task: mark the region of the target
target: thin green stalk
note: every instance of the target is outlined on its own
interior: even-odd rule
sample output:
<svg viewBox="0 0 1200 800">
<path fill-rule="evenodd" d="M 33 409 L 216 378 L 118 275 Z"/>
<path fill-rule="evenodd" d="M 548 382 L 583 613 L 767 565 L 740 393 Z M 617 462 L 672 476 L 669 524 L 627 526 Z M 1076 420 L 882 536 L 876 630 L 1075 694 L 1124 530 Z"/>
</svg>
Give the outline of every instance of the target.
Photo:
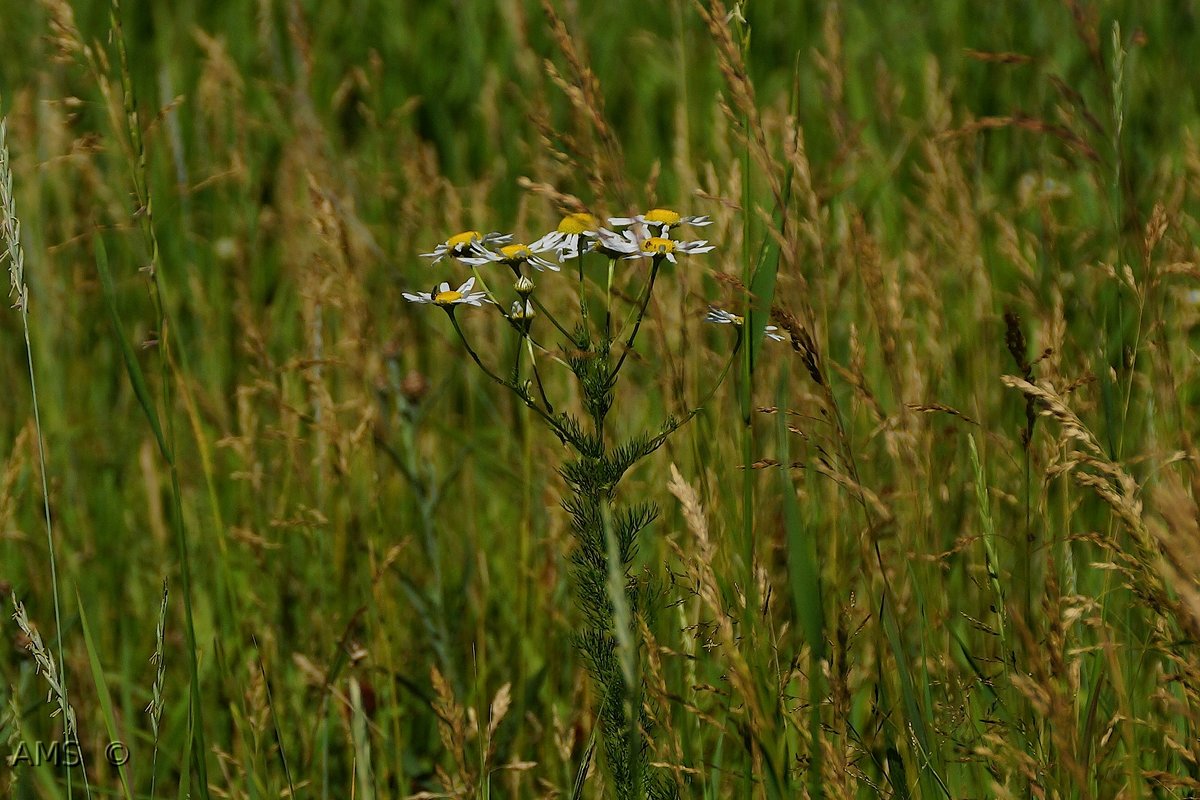
<svg viewBox="0 0 1200 800">
<path fill-rule="evenodd" d="M 134 93 L 121 21 L 119 0 L 110 0 L 110 22 L 117 48 L 127 131 L 133 153 L 132 178 L 140 212 L 137 216 L 150 253 L 149 269 L 151 294 L 155 310 L 160 366 L 162 416 L 167 424 L 164 437 L 153 404 L 143 406 L 153 425 L 160 430 L 159 441 L 161 454 L 169 467 L 172 491 L 172 520 L 179 556 L 191 679 L 191 700 L 190 719 L 196 744 L 192 754 L 196 763 L 200 797 L 207 799 L 209 795 L 202 699 L 200 688 L 198 649 L 192 604 L 192 581 L 188 539 L 182 509 L 182 492 L 175 452 L 176 444 L 171 388 L 171 333 L 167 313 L 169 306 L 166 286 L 161 273 L 161 252 L 154 222 L 153 199 L 150 193 L 146 151 Z"/>
<path fill-rule="evenodd" d="M 1124 208 L 1121 188 L 1122 172 L 1122 152 L 1121 141 L 1124 128 L 1124 66 L 1126 54 L 1121 38 L 1119 21 L 1113 21 L 1111 39 L 1113 54 L 1111 97 L 1112 101 L 1112 132 L 1111 143 L 1113 166 L 1110 190 L 1112 207 L 1116 256 L 1116 270 L 1121 271 L 1125 266 L 1122 227 Z M 1128 354 L 1128 361 L 1124 349 L 1125 334 L 1123 315 L 1124 305 L 1118 299 L 1118 310 L 1122 315 L 1119 324 L 1121 351 L 1118 355 L 1122 369 L 1127 372 L 1120 421 L 1117 427 L 1117 439 L 1114 459 L 1122 457 L 1128 415 L 1132 396 L 1137 354 L 1141 333 L 1145 303 L 1139 299 L 1137 319 L 1132 347 Z M 1148 279 L 1141 292 L 1143 298 L 1148 286 Z"/>
<path fill-rule="evenodd" d="M 611 303 L 612 287 L 614 278 L 616 258 L 610 258 L 608 265 L 605 298 L 605 341 L 611 344 Z"/>
<path fill-rule="evenodd" d="M 513 391 L 524 403 L 528 407 L 538 413 L 564 442 L 574 437 L 562 427 L 561 423 L 540 407 L 524 392 L 516 386 L 502 378 L 485 365 L 471 346 L 460 326 L 451 308 L 447 308 L 447 314 L 453 326 L 469 355 L 479 368 L 490 378 L 495 382 Z"/>
<path fill-rule="evenodd" d="M 256 637 L 252 635 L 251 640 L 255 653 L 264 690 L 267 710 L 271 717 L 275 743 L 277 752 L 288 787 L 288 797 L 295 798 L 296 794 L 290 767 L 288 763 L 277 711 L 273 702 L 270 686 L 270 681 L 267 675 L 259 646 Z"/>
<path fill-rule="evenodd" d="M 542 304 L 538 298 L 531 296 L 530 299 L 534 306 L 540 314 L 545 316 L 569 341 L 576 342 L 575 336 L 567 331 L 558 321 L 550 311 Z"/>
<path fill-rule="evenodd" d="M 56 653 L 58 661 L 60 710 L 64 719 L 64 744 L 78 743 L 78 736 L 73 724 L 74 714 L 68 712 L 70 707 L 62 637 L 62 624 L 56 553 L 50 508 L 46 459 L 29 325 L 29 292 L 24 280 L 24 253 L 20 238 L 20 223 L 16 210 L 10 158 L 6 140 L 7 130 L 7 118 L 0 118 L 0 227 L 3 231 L 5 252 L 1 255 L 9 260 L 10 294 L 17 295 L 13 305 L 19 312 L 21 317 L 33 411 L 42 497 L 42 507 L 50 572 L 56 631 Z M 86 795 L 92 796 L 81 752 L 80 765 Z M 72 770 L 68 764 L 67 777 L 67 792 L 70 797 Z"/>
<path fill-rule="evenodd" d="M 664 257 L 660 255 L 656 255 L 653 260 L 650 277 L 640 305 L 633 329 L 625 344 L 623 351 L 616 364 L 609 373 L 610 381 L 616 377 L 629 353 L 633 347 L 651 297 L 657 275 Z"/>
<path fill-rule="evenodd" d="M 754 448 L 754 434 L 751 403 L 753 379 L 753 370 L 751 364 L 751 347 L 744 347 L 742 351 L 739 396 L 742 419 L 741 435 L 742 483 L 742 551 L 743 565 L 745 569 L 744 578 L 748 611 L 758 604 L 751 602 L 752 593 L 757 591 L 754 576 L 754 477 L 752 467 Z"/>
<path fill-rule="evenodd" d="M 523 350 L 523 346 L 528 338 L 526 333 L 522 331 L 515 350 L 514 358 L 514 362 L 511 382 L 517 385 L 520 381 L 520 369 Z"/>
<path fill-rule="evenodd" d="M 753 344 L 743 349 L 740 391 L 739 395 L 742 424 L 740 440 L 743 469 L 742 478 L 742 554 L 744 570 L 743 576 L 748 622 L 756 616 L 757 588 L 754 573 L 755 546 L 754 531 L 755 488 L 753 471 L 750 466 L 753 461 L 754 439 L 752 399 L 753 395 Z M 741 123 L 744 136 L 744 146 L 741 155 L 742 165 L 742 283 L 747 289 L 741 316 L 748 322 L 752 320 L 753 298 L 749 290 L 754 280 L 754 261 L 752 257 L 752 222 L 753 208 L 750 118 L 747 112 L 742 114 Z M 740 13 L 736 18 L 741 59 L 744 64 L 748 56 L 750 35 L 749 25 Z"/>
<path fill-rule="evenodd" d="M 537 489 L 534 478 L 533 429 L 528 417 L 520 417 L 522 491 L 521 496 L 521 523 L 519 533 L 517 575 L 519 629 L 528 633 L 533 630 L 534 618 L 532 611 L 532 581 L 525 577 L 533 573 L 530 562 L 532 547 L 535 502 Z M 530 666 L 528 657 L 519 660 L 517 695 L 521 704 L 525 703 Z M 532 350 L 527 339 L 525 343 L 530 350 L 530 362 L 534 362 Z"/>
<path fill-rule="evenodd" d="M 534 355 L 532 341 L 527 335 L 525 341 L 529 354 L 532 372 L 533 372 L 535 385 L 537 386 L 542 401 L 546 408 L 547 412 L 552 415 L 555 413 L 553 406 L 547 396 Z"/>
<path fill-rule="evenodd" d="M 583 262 L 584 256 L 583 238 L 581 234 L 579 238 L 579 245 L 577 249 L 577 265 L 579 288 L 579 294 L 580 310 L 582 325 L 584 330 L 590 339 L 589 311 L 588 313 L 586 288 Z"/>
</svg>

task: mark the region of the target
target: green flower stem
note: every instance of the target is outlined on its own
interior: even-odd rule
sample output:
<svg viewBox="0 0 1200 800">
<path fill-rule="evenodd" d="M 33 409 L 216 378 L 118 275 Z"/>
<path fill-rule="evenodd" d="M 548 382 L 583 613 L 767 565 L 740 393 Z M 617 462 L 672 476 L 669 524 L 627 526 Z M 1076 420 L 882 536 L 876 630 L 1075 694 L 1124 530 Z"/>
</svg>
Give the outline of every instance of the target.
<svg viewBox="0 0 1200 800">
<path fill-rule="evenodd" d="M 500 305 L 496 299 L 496 297 L 487 285 L 479 271 L 477 266 L 471 265 L 471 273 L 478 283 L 481 289 L 487 296 L 489 300 L 499 306 Z"/>
<path fill-rule="evenodd" d="M 496 374 L 485 365 L 483 363 L 469 343 L 457 320 L 452 306 L 446 306 L 444 308 L 455 330 L 471 358 L 484 373 L 497 383 L 508 388 L 514 388 L 513 385 Z"/>
<path fill-rule="evenodd" d="M 590 339 L 590 332 L 583 264 L 584 251 L 583 247 L 584 245 L 583 236 L 581 233 L 578 238 L 577 255 L 577 264 L 579 287 L 579 291 L 580 311 L 583 329 Z"/>
<path fill-rule="evenodd" d="M 525 340 L 529 353 L 531 365 L 536 385 L 543 403 L 550 414 L 554 414 L 553 406 L 550 402 L 546 394 L 534 356 L 532 340 L 527 336 Z"/>
<path fill-rule="evenodd" d="M 664 256 L 656 255 L 653 260 L 651 272 L 647 287 L 644 293 L 633 329 L 625 345 L 623 352 L 609 375 L 610 381 L 615 378 L 632 348 L 644 317 L 653 290 L 654 284 Z"/>
<path fill-rule="evenodd" d="M 526 332 L 522 330 L 518 341 L 514 358 L 514 363 L 511 382 L 515 384 L 520 381 L 520 369 L 523 351 L 523 346 L 528 338 Z"/>
<path fill-rule="evenodd" d="M 452 307 L 445 307 L 446 312 L 455 330 L 471 358 L 483 372 L 495 382 L 514 392 L 526 406 L 538 413 L 562 441 L 577 444 L 574 437 L 565 430 L 560 423 L 545 410 L 541 408 L 523 391 L 514 384 L 502 378 L 491 370 L 483 363 L 469 343 L 456 318 Z"/>
<path fill-rule="evenodd" d="M 503 306 L 496 298 L 495 294 L 487 286 L 479 272 L 477 267 L 472 266 L 471 270 L 481 289 L 487 296 L 488 300 L 502 310 Z M 572 338 L 558 322 L 552 314 L 535 298 L 530 295 L 530 299 L 540 313 L 544 314 L 559 330 L 570 338 Z M 516 328 L 516 323 L 508 314 L 504 314 L 505 319 Z M 514 272 L 519 279 L 521 274 L 518 268 L 513 267 Z M 534 343 L 543 350 L 547 349 L 535 341 Z"/>
<path fill-rule="evenodd" d="M 744 329 L 740 326 L 736 328 L 737 336 L 734 346 L 718 378 L 712 385 L 708 393 L 705 397 L 697 406 L 697 411 L 707 405 L 717 390 L 724 382 L 744 342 Z"/>
<path fill-rule="evenodd" d="M 535 297 L 531 295 L 529 299 L 540 314 L 544 315 L 566 338 L 574 343 L 579 344 L 576 340 L 574 335 L 570 333 L 561 325 L 550 311 Z"/>
<path fill-rule="evenodd" d="M 605 342 L 611 342 L 611 295 L 615 269 L 616 258 L 610 258 L 608 267 L 607 276 L 605 300 Z"/>
<path fill-rule="evenodd" d="M 724 382 L 732 366 L 736 359 L 744 340 L 743 331 L 739 326 L 737 330 L 738 335 L 733 349 L 716 381 L 712 385 L 707 395 L 683 417 L 670 425 L 654 439 L 655 447 L 664 442 L 671 435 L 689 422 L 705 408 L 715 394 L 717 390 Z"/>
</svg>

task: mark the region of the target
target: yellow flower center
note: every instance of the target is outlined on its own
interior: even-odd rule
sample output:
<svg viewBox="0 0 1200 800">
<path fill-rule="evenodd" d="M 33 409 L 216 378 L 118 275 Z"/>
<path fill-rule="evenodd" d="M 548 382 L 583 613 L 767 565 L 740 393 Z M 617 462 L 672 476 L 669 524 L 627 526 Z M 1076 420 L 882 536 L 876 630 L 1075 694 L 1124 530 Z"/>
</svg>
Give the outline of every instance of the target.
<svg viewBox="0 0 1200 800">
<path fill-rule="evenodd" d="M 594 231 L 598 229 L 599 225 L 598 219 L 593 215 L 586 213 L 574 213 L 563 218 L 557 228 L 557 232 L 568 234 L 582 234 L 589 231 Z"/>
<path fill-rule="evenodd" d="M 681 215 L 669 209 L 656 208 L 647 212 L 643 217 L 647 223 L 664 225 L 671 227 L 681 224 Z"/>
<path fill-rule="evenodd" d="M 742 316 L 738 315 L 731 314 L 732 322 L 735 326 L 741 326 L 744 324 L 744 320 Z"/>
<path fill-rule="evenodd" d="M 525 244 L 512 244 L 500 248 L 500 252 L 505 260 L 512 262 L 527 260 L 532 257 L 533 253 Z"/>
<path fill-rule="evenodd" d="M 452 305 L 457 301 L 462 299 L 463 294 L 457 291 L 444 291 L 436 294 L 433 299 L 434 303 L 440 306 Z"/>
<path fill-rule="evenodd" d="M 642 241 L 641 248 L 644 253 L 658 255 L 666 255 L 674 252 L 676 246 L 674 241 L 666 238 L 658 237 L 652 237 Z"/>
<path fill-rule="evenodd" d="M 459 251 L 470 247 L 471 244 L 482 240 L 483 236 L 479 231 L 465 231 L 449 238 L 446 243 L 448 248 L 454 251 Z"/>
</svg>

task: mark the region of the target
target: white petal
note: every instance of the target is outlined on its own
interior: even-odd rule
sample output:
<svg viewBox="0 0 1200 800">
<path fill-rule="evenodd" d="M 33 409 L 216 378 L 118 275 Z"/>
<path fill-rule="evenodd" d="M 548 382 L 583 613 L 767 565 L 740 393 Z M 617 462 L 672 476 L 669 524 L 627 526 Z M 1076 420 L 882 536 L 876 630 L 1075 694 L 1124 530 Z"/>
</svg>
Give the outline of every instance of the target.
<svg viewBox="0 0 1200 800">
<path fill-rule="evenodd" d="M 462 294 L 466 294 L 470 292 L 474 284 L 475 280 L 474 276 L 467 279 L 462 285 L 458 287 L 457 291 Z"/>
<path fill-rule="evenodd" d="M 558 243 L 558 236 L 556 232 L 552 232 L 546 234 L 527 246 L 533 253 L 541 253 L 550 250 L 557 249 Z"/>
</svg>

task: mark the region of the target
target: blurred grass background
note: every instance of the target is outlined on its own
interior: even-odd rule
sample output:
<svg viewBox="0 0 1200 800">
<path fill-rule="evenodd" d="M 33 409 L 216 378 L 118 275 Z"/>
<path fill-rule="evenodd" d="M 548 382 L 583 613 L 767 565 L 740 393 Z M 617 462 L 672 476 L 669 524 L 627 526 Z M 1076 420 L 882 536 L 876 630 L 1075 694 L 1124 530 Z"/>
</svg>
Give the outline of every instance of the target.
<svg viewBox="0 0 1200 800">
<path fill-rule="evenodd" d="M 729 332 L 699 323 L 708 301 L 740 309 L 744 252 L 779 249 L 775 303 L 810 340 L 823 383 L 813 382 L 804 352 L 764 344 L 753 387 L 754 413 L 754 464 L 743 465 L 736 382 L 623 485 L 623 497 L 658 501 L 664 512 L 639 551 L 663 601 L 643 630 L 657 762 L 675 777 L 681 797 L 1193 797 L 1200 788 L 1200 586 L 1195 487 L 1197 121 L 1195 3 L 752 2 L 711 11 L 745 56 L 745 78 L 691 3 L 499 3 L 133 2 L 110 6 L 50 0 L 7 7 L 0 33 L 0 111 L 8 118 L 59 567 L 65 664 L 93 792 L 125 795 L 104 757 L 106 685 L 118 738 L 131 746 L 127 793 L 200 797 L 570 796 L 593 731 L 590 690 L 573 647 L 559 446 L 520 408 L 496 393 L 456 347 L 446 321 L 399 296 L 466 273 L 416 257 L 460 229 L 503 230 L 531 239 L 550 229 L 575 197 L 597 213 L 626 214 L 662 205 L 715 218 L 701 233 L 719 248 L 670 272 L 618 400 L 620 427 L 632 433 L 702 397 L 733 344 Z M 53 611 L 20 315 L 5 315 L 0 377 L 10 389 L 0 424 L 0 577 L 54 646 Z M 183 531 L 188 541 L 204 748 L 189 729 L 189 658 L 171 477 L 127 375 L 96 267 L 101 239 L 115 278 L 115 305 L 177 452 Z M 15 746 L 62 735 L 18 628 L 7 623 L 0 663 L 0 738 Z M 165 708 L 156 769 L 148 717 L 161 581 L 172 585 L 165 634 Z M 0 773 L 0 787 L 12 797 L 66 797 L 63 773 L 20 765 Z M 751 467 L 759 608 L 747 609 L 740 482 Z M 511 348 L 484 315 L 463 319 L 487 357 L 507 365 Z M 795 592 L 798 551 L 811 546 L 820 566 L 820 596 Z M 145 144 L 144 172 L 125 116 L 125 76 Z M 170 332 L 166 349 L 147 270 L 154 264 Z M 807 607 L 822 620 L 818 658 L 801 622 Z M 566 376 L 553 374 L 547 389 L 569 406 L 576 398 Z M 569 287 L 544 278 L 546 297 L 568 305 Z M 786 214 L 770 192 L 791 171 Z M 605 796 L 602 764 L 581 796 Z M 138 196 L 151 196 L 155 255 Z"/>
</svg>

